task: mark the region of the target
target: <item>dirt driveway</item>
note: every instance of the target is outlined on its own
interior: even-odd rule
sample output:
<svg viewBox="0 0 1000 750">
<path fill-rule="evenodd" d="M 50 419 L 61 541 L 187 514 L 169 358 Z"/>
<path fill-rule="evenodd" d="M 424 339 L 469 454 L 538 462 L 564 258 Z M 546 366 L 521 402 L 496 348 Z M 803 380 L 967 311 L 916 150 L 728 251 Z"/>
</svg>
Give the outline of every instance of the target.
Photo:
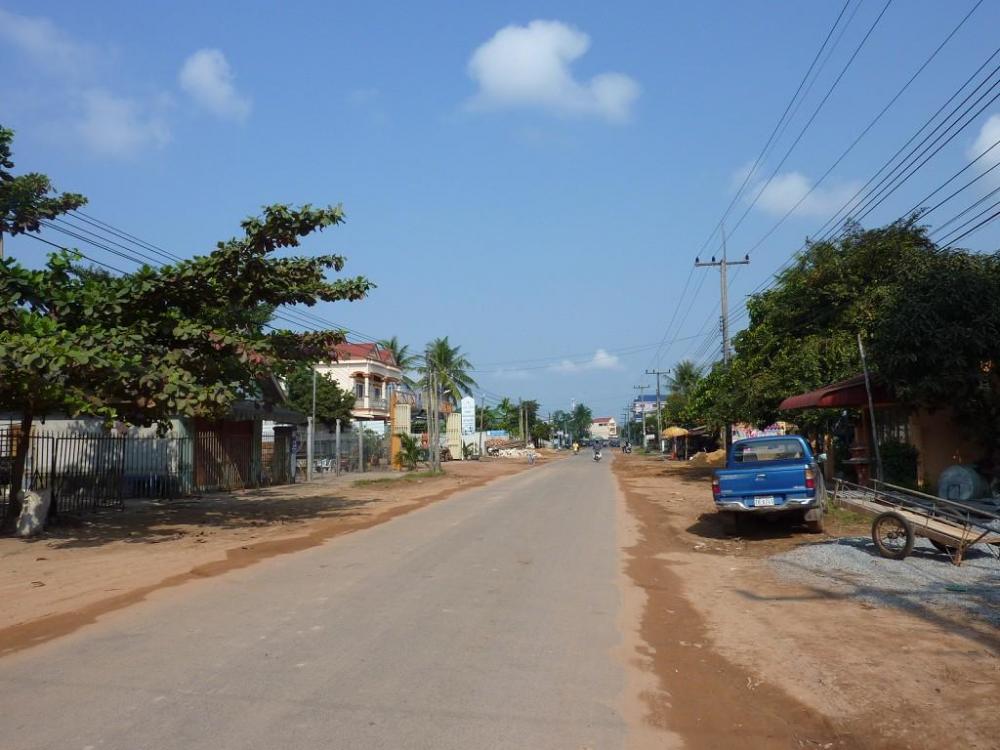
<svg viewBox="0 0 1000 750">
<path fill-rule="evenodd" d="M 247 566 L 266 558 L 311 547 L 337 535 L 368 527 L 470 488 L 530 468 L 526 459 L 486 459 L 479 461 L 445 463 L 445 475 L 434 477 L 393 473 L 332 477 L 311 483 L 172 501 L 127 501 L 125 511 L 109 511 L 69 519 L 33 540 L 0 539 L 0 656 L 66 634 L 104 614 L 139 601 L 157 589 Z M 555 459 L 544 452 L 537 464 Z"/>
<path fill-rule="evenodd" d="M 707 470 L 637 455 L 617 457 L 614 465 L 637 536 L 629 551 L 626 572 L 647 594 L 640 633 L 646 644 L 642 659 L 659 680 L 659 690 L 647 694 L 649 719 L 679 734 L 687 748 L 998 748 L 997 709 L 1000 704 L 1000 635 L 993 626 L 957 612 L 879 606 L 823 583 L 801 584 L 778 579 L 768 557 L 822 539 L 786 525 L 754 524 L 744 538 L 726 538 L 713 511 Z M 864 535 L 869 527 L 836 518 L 827 531 L 833 535 Z"/>
</svg>

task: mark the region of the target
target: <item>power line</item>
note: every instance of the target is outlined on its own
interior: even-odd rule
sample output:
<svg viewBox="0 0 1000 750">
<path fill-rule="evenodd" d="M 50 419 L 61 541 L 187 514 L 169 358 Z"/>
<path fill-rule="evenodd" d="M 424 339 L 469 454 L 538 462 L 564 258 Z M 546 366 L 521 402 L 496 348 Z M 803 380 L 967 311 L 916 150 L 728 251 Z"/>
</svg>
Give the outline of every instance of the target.
<svg viewBox="0 0 1000 750">
<path fill-rule="evenodd" d="M 793 142 L 734 226 L 730 230 L 731 236 L 739 227 L 783 166 L 829 99 L 889 8 L 893 0 L 888 0 L 870 26 L 815 109 Z"/>
<path fill-rule="evenodd" d="M 785 222 L 853 150 L 858 144 L 872 129 L 907 90 L 982 4 L 983 0 L 978 0 L 960 21 L 911 76 L 906 82 L 819 178 L 815 181 L 807 192 L 750 248 L 749 253 L 753 253 Z"/>
</svg>

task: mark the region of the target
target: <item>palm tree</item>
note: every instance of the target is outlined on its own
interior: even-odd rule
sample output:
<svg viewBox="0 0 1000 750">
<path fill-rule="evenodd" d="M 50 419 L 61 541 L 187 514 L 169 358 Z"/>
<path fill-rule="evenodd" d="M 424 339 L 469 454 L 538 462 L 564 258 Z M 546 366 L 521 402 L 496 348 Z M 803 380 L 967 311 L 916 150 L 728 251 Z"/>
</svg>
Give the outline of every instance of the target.
<svg viewBox="0 0 1000 750">
<path fill-rule="evenodd" d="M 397 336 L 393 336 L 392 338 L 385 340 L 378 341 L 378 346 L 392 353 L 394 359 L 402 374 L 402 379 L 404 384 L 412 388 L 416 382 L 406 373 L 411 372 L 417 368 L 419 357 L 409 352 L 409 346 L 400 343 Z"/>
<path fill-rule="evenodd" d="M 422 374 L 421 387 L 426 387 L 428 373 L 432 371 L 436 374 L 442 394 L 455 406 L 463 395 L 470 395 L 476 383 L 469 373 L 473 365 L 461 351 L 461 346 L 451 346 L 447 336 L 432 341 L 428 345 L 421 363 L 417 370 Z"/>
<path fill-rule="evenodd" d="M 675 365 L 673 373 L 669 379 L 668 384 L 671 393 L 678 394 L 685 397 L 689 396 L 695 387 L 702 379 L 702 370 L 691 360 L 683 360 Z"/>
</svg>

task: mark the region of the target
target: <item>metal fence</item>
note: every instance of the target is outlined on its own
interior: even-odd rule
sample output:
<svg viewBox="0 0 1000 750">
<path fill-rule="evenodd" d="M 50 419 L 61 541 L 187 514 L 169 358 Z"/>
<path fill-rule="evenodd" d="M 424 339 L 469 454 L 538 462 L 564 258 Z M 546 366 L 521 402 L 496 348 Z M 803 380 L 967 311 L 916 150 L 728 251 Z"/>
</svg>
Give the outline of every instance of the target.
<svg viewBox="0 0 1000 750">
<path fill-rule="evenodd" d="M 314 468 L 318 473 L 333 472 L 347 472 L 370 471 L 388 468 L 388 455 L 389 451 L 387 437 L 366 431 L 363 438 L 364 442 L 363 457 L 356 431 L 345 431 L 341 436 L 339 457 L 337 453 L 337 444 L 335 439 L 318 439 L 314 441 Z M 307 458 L 307 445 L 303 442 L 299 447 L 297 463 L 300 473 L 305 471 Z"/>
<path fill-rule="evenodd" d="M 142 437 L 102 433 L 63 434 L 33 431 L 29 439 L 25 460 L 23 488 L 29 490 L 52 490 L 53 512 L 93 511 L 102 508 L 121 508 L 125 499 L 173 499 L 203 492 L 224 491 L 292 482 L 292 462 L 287 438 L 279 436 L 262 444 L 252 435 L 222 435 L 213 431 L 199 432 L 192 437 Z M 10 491 L 19 432 L 17 428 L 0 429 L 0 518 L 5 517 L 10 506 Z"/>
</svg>

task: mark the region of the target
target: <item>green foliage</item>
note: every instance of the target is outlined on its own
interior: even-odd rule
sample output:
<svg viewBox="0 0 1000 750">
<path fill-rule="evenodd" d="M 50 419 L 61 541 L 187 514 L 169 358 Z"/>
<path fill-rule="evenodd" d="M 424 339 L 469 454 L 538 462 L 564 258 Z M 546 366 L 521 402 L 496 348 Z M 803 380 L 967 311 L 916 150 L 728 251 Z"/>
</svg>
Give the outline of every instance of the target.
<svg viewBox="0 0 1000 750">
<path fill-rule="evenodd" d="M 0 234 L 18 235 L 22 233 L 39 231 L 42 220 L 51 219 L 87 204 L 87 199 L 82 195 L 74 193 L 56 193 L 49 178 L 43 174 L 31 173 L 15 176 L 11 171 L 14 167 L 12 146 L 14 131 L 0 125 Z"/>
<path fill-rule="evenodd" d="M 461 346 L 451 346 L 447 336 L 433 340 L 428 345 L 420 366 L 416 369 L 422 374 L 420 387 L 427 388 L 428 373 L 432 371 L 436 373 L 442 393 L 455 406 L 464 395 L 471 395 L 472 389 L 476 384 L 469 372 L 472 368 L 471 362 L 461 352 Z"/>
<path fill-rule="evenodd" d="M 570 429 L 574 439 L 578 440 L 588 435 L 589 429 L 593 420 L 592 411 L 585 404 L 581 403 L 576 405 L 570 415 Z"/>
<path fill-rule="evenodd" d="M 410 471 L 415 470 L 420 460 L 421 452 L 420 443 L 414 436 L 405 434 L 400 434 L 400 448 L 395 457 L 395 462 L 400 468 L 404 468 Z"/>
<path fill-rule="evenodd" d="M 308 258 L 270 257 L 277 248 L 297 245 L 300 237 L 344 219 L 340 208 L 292 210 L 285 206 L 266 207 L 263 218 L 244 221 L 245 237 L 219 244 L 213 253 L 160 268 L 144 267 L 129 275 L 102 278 L 73 272 L 70 253 L 53 253 L 42 271 L 27 270 L 8 258 L 0 266 L 0 407 L 39 413 L 55 410 L 104 416 L 140 424 L 158 423 L 172 416 L 222 417 L 234 399 L 253 392 L 260 378 L 289 373 L 300 363 L 320 360 L 345 337 L 338 331 L 298 333 L 285 330 L 265 331 L 251 320 L 260 307 L 362 298 L 372 285 L 365 278 L 326 281 L 325 271 L 342 269 L 345 260 L 337 255 Z"/>
<path fill-rule="evenodd" d="M 530 435 L 535 442 L 543 440 L 550 440 L 552 436 L 552 425 L 545 422 L 535 422 L 530 429 Z"/>
<path fill-rule="evenodd" d="M 341 420 L 342 425 L 350 424 L 351 412 L 355 402 L 354 394 L 340 388 L 337 383 L 327 376 L 317 373 L 315 378 L 316 390 L 316 420 L 330 430 L 335 430 L 337 418 Z M 298 367 L 289 374 L 286 381 L 289 405 L 294 409 L 308 416 L 312 411 L 313 367 L 306 365 Z"/>
<path fill-rule="evenodd" d="M 909 487 L 916 488 L 917 474 L 919 453 L 915 447 L 901 441 L 893 439 L 884 441 L 879 445 L 885 481 L 892 484 Z"/>
<path fill-rule="evenodd" d="M 936 249 L 914 217 L 868 231 L 854 225 L 837 240 L 810 244 L 791 267 L 781 273 L 773 287 L 748 299 L 749 326 L 733 338 L 734 356 L 728 369 L 718 363 L 693 390 L 689 415 L 716 428 L 727 422 L 746 422 L 763 426 L 779 419 L 778 404 L 787 397 L 856 375 L 861 370 L 856 340 L 858 332 L 870 337 L 900 293 L 904 269 L 924 269 L 933 257 Z M 812 410 L 796 415 L 796 422 L 806 428 L 826 425 L 832 414 L 821 410 Z"/>
<path fill-rule="evenodd" d="M 408 386 L 413 387 L 416 383 L 408 374 L 416 369 L 419 361 L 419 357 L 411 353 L 408 345 L 404 345 L 400 343 L 397 336 L 394 336 L 389 339 L 379 341 L 378 345 L 387 351 L 391 352 L 396 363 L 402 372 L 402 380 Z"/>
<path fill-rule="evenodd" d="M 871 342 L 872 365 L 882 379 L 890 383 L 901 402 L 913 407 L 948 408 L 973 437 L 984 446 L 987 462 L 1000 468 L 1000 253 L 983 255 L 954 250 L 937 252 L 923 264 L 900 267 L 900 286 L 889 300 Z"/>
<path fill-rule="evenodd" d="M 477 450 L 475 445 L 471 443 L 463 443 L 462 446 L 463 460 L 470 460 L 476 457 L 477 453 Z"/>
</svg>

